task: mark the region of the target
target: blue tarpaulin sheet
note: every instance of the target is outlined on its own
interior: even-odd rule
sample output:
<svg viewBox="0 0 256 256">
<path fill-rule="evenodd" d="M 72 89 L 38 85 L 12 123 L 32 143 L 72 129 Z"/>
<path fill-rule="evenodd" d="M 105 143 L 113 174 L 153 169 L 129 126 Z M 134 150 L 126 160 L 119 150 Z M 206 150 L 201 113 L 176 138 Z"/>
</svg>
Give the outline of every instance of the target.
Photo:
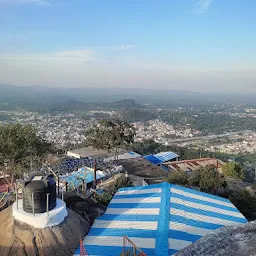
<svg viewBox="0 0 256 256">
<path fill-rule="evenodd" d="M 83 243 L 89 255 L 108 256 L 119 256 L 123 248 L 123 237 L 126 236 L 148 256 L 153 255 L 165 256 L 174 254 L 180 250 L 188 246 L 202 237 L 213 232 L 217 229 L 224 226 L 237 225 L 248 222 L 245 218 L 231 202 L 227 199 L 179 186 L 164 182 L 164 183 L 157 184 L 139 187 L 132 187 L 119 189 L 112 199 L 104 215 L 96 219 L 88 235 L 84 238 Z M 78 248 L 74 255 L 80 255 L 80 248 Z"/>
</svg>

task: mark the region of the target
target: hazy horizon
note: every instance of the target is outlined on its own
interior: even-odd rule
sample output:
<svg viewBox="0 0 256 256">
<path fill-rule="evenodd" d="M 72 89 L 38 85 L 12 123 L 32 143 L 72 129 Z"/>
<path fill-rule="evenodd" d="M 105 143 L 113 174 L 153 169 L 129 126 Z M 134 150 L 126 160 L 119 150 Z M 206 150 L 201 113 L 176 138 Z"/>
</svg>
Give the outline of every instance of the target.
<svg viewBox="0 0 256 256">
<path fill-rule="evenodd" d="M 186 93 L 189 96 L 193 95 L 202 96 L 206 95 L 209 96 L 213 95 L 217 96 L 230 97 L 234 96 L 239 98 L 244 97 L 256 97 L 256 92 L 245 92 L 247 91 L 240 92 L 218 91 L 201 91 L 203 92 L 184 89 L 160 88 L 154 88 L 132 87 L 89 87 L 91 86 L 85 87 L 57 86 L 35 85 L 25 85 L 3 84 L 0 83 L 0 89 L 4 89 L 8 87 L 9 89 L 18 88 L 23 88 L 25 89 L 30 88 L 36 91 L 40 92 L 40 91 L 48 93 L 52 90 L 56 92 L 59 91 L 61 95 L 61 90 L 65 90 L 65 92 L 71 91 L 76 92 L 83 90 L 84 93 L 88 92 L 92 93 L 96 95 L 107 94 L 119 94 L 124 98 L 129 97 L 133 98 L 133 96 L 137 94 L 140 95 L 146 94 L 147 95 L 154 95 L 171 96 L 176 94 L 180 95 L 184 94 L 185 97 Z M 5 94 L 3 90 L 3 94 Z"/>
<path fill-rule="evenodd" d="M 237 93 L 256 93 L 256 35 L 254 31 L 256 26 L 256 20 L 254 12 L 256 5 L 255 0 L 241 1 L 228 0 L 224 1 L 217 0 L 157 1 L 150 0 L 130 1 L 118 1 L 110 0 L 103 3 L 99 0 L 89 1 L 24 0 L 0 0 L 0 37 L 0 84 L 7 84 L 21 86 L 44 86 L 56 88 L 128 88 L 181 90 L 195 92 Z"/>
</svg>

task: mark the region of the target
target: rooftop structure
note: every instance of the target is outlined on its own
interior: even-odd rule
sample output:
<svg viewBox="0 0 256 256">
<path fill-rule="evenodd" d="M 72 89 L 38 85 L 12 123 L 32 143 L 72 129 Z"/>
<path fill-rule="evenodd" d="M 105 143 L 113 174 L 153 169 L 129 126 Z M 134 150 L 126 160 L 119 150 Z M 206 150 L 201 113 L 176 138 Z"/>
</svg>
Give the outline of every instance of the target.
<svg viewBox="0 0 256 256">
<path fill-rule="evenodd" d="M 86 157 L 82 158 L 69 158 L 57 164 L 51 166 L 52 169 L 56 172 L 62 171 L 61 172 L 61 174 L 64 174 L 76 171 L 80 168 L 85 166 L 88 167 L 94 168 L 94 167 L 96 163 L 97 168 L 106 169 L 104 168 L 109 168 L 108 162 L 107 164 L 104 160 L 105 159 L 100 158 L 94 159 L 90 157 Z M 112 168 L 116 167 L 112 162 L 111 168 Z"/>
<path fill-rule="evenodd" d="M 72 154 L 77 155 L 77 158 L 81 157 L 111 157 L 113 154 L 105 150 L 100 150 L 96 149 L 91 146 L 87 147 L 86 147 L 73 150 L 72 151 L 68 151 L 67 154 Z"/>
<path fill-rule="evenodd" d="M 120 160 L 125 159 L 130 159 L 137 158 L 141 157 L 141 155 L 135 152 L 131 151 L 129 152 L 128 152 L 118 155 L 118 159 Z M 107 161 L 114 160 L 114 157 L 110 157 L 108 158 L 104 159 Z"/>
<path fill-rule="evenodd" d="M 157 165 L 155 165 L 143 158 L 135 158 L 131 159 L 127 159 L 117 160 L 116 163 L 123 166 L 123 169 L 128 172 L 129 175 L 134 175 L 146 179 L 146 182 L 151 184 L 153 183 L 157 183 L 161 182 L 164 177 L 167 176 L 168 173 L 161 168 Z"/>
<path fill-rule="evenodd" d="M 125 188 L 119 189 L 112 199 L 104 215 L 96 219 L 88 235 L 84 238 L 83 243 L 89 255 L 96 255 L 113 256 L 121 254 L 123 247 L 123 241 L 125 235 L 139 248 L 147 255 L 159 255 L 163 256 L 172 255 L 196 241 L 202 237 L 213 232 L 220 227 L 243 224 L 247 222 L 245 218 L 229 200 L 227 199 L 164 182 L 163 183 L 145 186 Z M 78 248 L 74 255 L 80 255 L 80 248 Z"/>
<path fill-rule="evenodd" d="M 163 165 L 168 167 L 170 171 L 179 169 L 188 171 L 192 171 L 202 166 L 211 165 L 215 166 L 215 168 L 221 168 L 224 164 L 224 162 L 220 160 L 213 158 L 201 158 L 199 159 L 185 160 L 181 161 L 169 162 L 163 163 L 165 164 Z"/>
<path fill-rule="evenodd" d="M 60 177 L 61 181 L 62 182 L 66 182 L 69 184 L 70 188 L 75 188 L 82 184 L 83 182 L 83 180 L 87 183 L 93 182 L 94 180 L 94 170 L 91 168 L 87 167 L 83 167 L 78 170 L 68 174 L 64 175 Z M 96 173 L 96 180 L 98 180 L 103 178 L 107 175 L 105 173 L 99 170 L 97 170 Z"/>
<path fill-rule="evenodd" d="M 177 154 L 170 151 L 168 152 L 161 152 L 153 155 L 153 154 L 148 155 L 143 157 L 145 159 L 156 165 L 158 165 L 171 160 L 175 159 L 177 160 L 179 156 L 178 154 L 177 156 Z"/>
</svg>

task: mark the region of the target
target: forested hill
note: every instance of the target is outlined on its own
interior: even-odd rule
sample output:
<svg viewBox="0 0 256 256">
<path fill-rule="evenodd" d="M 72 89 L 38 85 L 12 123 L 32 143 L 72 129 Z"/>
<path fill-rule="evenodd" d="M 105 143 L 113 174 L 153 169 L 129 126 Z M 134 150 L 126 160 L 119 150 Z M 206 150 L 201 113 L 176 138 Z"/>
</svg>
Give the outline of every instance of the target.
<svg viewBox="0 0 256 256">
<path fill-rule="evenodd" d="M 54 105 L 55 103 L 59 104 L 72 101 L 91 104 L 116 103 L 111 106 L 115 108 L 121 105 L 121 109 L 141 109 L 140 105 L 155 105 L 168 107 L 171 106 L 192 106 L 209 105 L 222 103 L 235 104 L 251 104 L 255 105 L 255 95 L 241 94 L 240 95 L 234 94 L 230 95 L 223 93 L 219 94 L 194 92 L 178 90 L 155 89 L 127 88 L 78 88 L 55 88 L 40 86 L 26 86 L 0 85 L 0 109 L 9 109 L 22 108 L 27 110 L 40 109 L 47 111 L 49 106 L 56 108 Z M 123 99 L 133 99 L 136 101 L 130 100 L 123 101 Z"/>
</svg>

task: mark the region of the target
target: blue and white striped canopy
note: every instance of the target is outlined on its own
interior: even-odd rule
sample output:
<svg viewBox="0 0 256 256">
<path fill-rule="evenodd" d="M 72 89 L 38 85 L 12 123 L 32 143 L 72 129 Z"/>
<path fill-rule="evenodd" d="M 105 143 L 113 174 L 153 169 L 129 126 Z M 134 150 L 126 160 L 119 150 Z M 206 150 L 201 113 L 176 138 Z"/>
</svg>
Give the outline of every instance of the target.
<svg viewBox="0 0 256 256">
<path fill-rule="evenodd" d="M 89 233 L 83 240 L 84 245 L 89 255 L 119 256 L 122 252 L 123 240 L 124 235 L 129 237 L 129 239 L 147 255 L 152 255 L 163 256 L 172 255 L 204 236 L 223 226 L 236 225 L 248 222 L 245 218 L 229 200 L 227 199 L 164 182 L 163 183 L 140 187 L 132 187 L 119 189 L 111 201 L 104 215 L 97 219 L 94 223 Z M 80 255 L 80 248 L 75 251 L 75 255 Z"/>
</svg>

